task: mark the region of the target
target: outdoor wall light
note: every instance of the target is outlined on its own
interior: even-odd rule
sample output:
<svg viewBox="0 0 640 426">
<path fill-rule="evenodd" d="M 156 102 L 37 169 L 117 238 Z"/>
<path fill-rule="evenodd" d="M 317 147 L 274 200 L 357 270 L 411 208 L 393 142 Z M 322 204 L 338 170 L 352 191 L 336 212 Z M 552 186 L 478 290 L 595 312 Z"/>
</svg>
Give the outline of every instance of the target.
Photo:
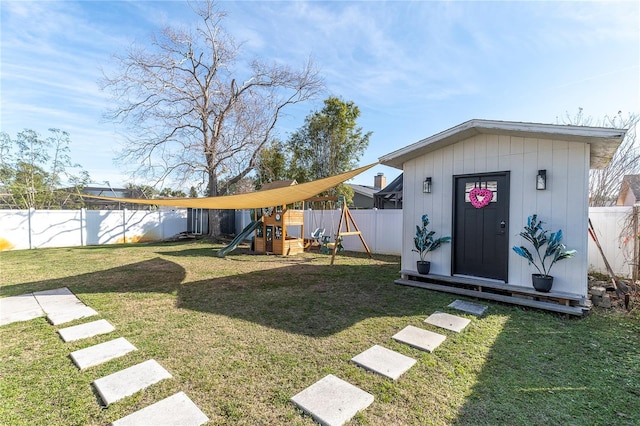
<svg viewBox="0 0 640 426">
<path fill-rule="evenodd" d="M 539 190 L 545 190 L 547 185 L 546 178 L 546 170 L 538 170 L 538 173 L 536 177 L 536 189 Z"/>
<path fill-rule="evenodd" d="M 423 193 L 431 193 L 432 185 L 432 178 L 430 177 L 426 177 L 423 183 Z"/>
</svg>

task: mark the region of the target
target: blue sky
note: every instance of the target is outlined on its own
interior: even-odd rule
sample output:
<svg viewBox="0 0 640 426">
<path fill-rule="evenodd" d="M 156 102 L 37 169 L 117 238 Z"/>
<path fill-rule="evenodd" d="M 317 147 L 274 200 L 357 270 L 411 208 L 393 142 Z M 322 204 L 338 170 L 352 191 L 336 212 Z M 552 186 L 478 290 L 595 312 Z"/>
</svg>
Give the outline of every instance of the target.
<svg viewBox="0 0 640 426">
<path fill-rule="evenodd" d="M 579 107 L 595 119 L 620 112 L 640 113 L 640 2 L 525 2 L 285 1 L 222 1 L 218 6 L 229 13 L 224 25 L 237 41 L 243 42 L 243 59 L 258 57 L 300 67 L 310 55 L 326 80 L 328 94 L 355 102 L 361 109 L 360 126 L 374 133 L 361 164 L 372 163 L 385 154 L 473 118 L 548 123 L 557 123 L 565 113 L 575 114 Z M 59 128 L 71 133 L 73 161 L 80 163 L 97 183 L 109 180 L 114 187 L 131 181 L 124 169 L 112 162 L 123 140 L 121 128 L 101 118 L 109 103 L 108 94 L 100 91 L 97 83 L 104 71 L 112 68 L 111 55 L 124 52 L 132 43 L 147 44 L 151 34 L 166 25 L 188 25 L 196 19 L 185 2 L 163 1 L 1 1 L 0 130 L 13 136 L 26 127 L 46 135 L 48 128 Z M 307 114 L 322 107 L 323 97 L 290 110 L 278 129 L 281 140 L 302 125 Z M 379 165 L 352 182 L 371 186 L 375 173 L 384 172 L 390 182 L 400 171 Z"/>
</svg>

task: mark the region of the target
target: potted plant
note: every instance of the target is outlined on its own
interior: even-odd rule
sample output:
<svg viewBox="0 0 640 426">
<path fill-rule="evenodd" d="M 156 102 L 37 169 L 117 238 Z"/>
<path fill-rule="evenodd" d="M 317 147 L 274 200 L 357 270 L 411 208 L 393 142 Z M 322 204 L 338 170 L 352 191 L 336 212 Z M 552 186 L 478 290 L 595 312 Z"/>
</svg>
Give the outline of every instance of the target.
<svg viewBox="0 0 640 426">
<path fill-rule="evenodd" d="M 576 250 L 566 250 L 566 246 L 560 242 L 563 236 L 562 230 L 549 234 L 549 231 L 543 229 L 543 222 L 538 219 L 536 214 L 528 217 L 527 224 L 519 235 L 531 243 L 535 250 L 535 257 L 525 246 L 514 246 L 513 249 L 517 254 L 524 258 L 537 269 L 538 273 L 532 275 L 532 284 L 537 291 L 546 292 L 550 292 L 553 282 L 553 276 L 549 275 L 550 270 L 556 262 L 572 257 L 576 252 Z M 546 244 L 546 249 L 542 249 Z"/>
<path fill-rule="evenodd" d="M 427 275 L 430 270 L 430 262 L 425 259 L 428 253 L 437 249 L 444 243 L 449 243 L 452 237 L 441 237 L 437 239 L 434 239 L 435 231 L 429 231 L 427 228 L 430 222 L 426 213 L 421 217 L 422 226 L 416 225 L 416 234 L 414 238 L 415 249 L 411 250 L 420 254 L 420 261 L 417 262 L 417 269 L 419 274 Z"/>
</svg>

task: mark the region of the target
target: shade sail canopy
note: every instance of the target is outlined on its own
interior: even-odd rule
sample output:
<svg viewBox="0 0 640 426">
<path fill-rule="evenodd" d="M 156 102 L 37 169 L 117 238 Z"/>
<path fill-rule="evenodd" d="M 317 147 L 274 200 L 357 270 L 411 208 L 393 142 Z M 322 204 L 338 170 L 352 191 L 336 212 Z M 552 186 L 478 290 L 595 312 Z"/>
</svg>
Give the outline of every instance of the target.
<svg viewBox="0 0 640 426">
<path fill-rule="evenodd" d="M 296 202 L 306 200 L 362 173 L 378 163 L 374 163 L 348 172 L 314 181 L 286 187 L 236 195 L 200 198 L 141 199 L 108 197 L 85 195 L 83 197 L 107 200 L 123 203 L 131 203 L 170 206 L 186 208 L 223 209 L 248 209 L 259 208 L 290 204 Z"/>
</svg>

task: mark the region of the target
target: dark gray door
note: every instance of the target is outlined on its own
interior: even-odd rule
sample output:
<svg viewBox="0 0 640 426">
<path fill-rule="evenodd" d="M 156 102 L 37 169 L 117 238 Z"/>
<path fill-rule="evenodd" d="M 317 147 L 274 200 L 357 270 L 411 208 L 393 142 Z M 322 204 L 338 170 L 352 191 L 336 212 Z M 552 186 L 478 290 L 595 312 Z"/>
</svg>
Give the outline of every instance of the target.
<svg viewBox="0 0 640 426">
<path fill-rule="evenodd" d="M 509 237 L 509 172 L 487 174 L 458 176 L 454 177 L 454 202 L 453 269 L 454 274 L 466 275 L 507 281 L 508 277 Z M 491 202 L 487 201 L 490 196 Z"/>
</svg>

